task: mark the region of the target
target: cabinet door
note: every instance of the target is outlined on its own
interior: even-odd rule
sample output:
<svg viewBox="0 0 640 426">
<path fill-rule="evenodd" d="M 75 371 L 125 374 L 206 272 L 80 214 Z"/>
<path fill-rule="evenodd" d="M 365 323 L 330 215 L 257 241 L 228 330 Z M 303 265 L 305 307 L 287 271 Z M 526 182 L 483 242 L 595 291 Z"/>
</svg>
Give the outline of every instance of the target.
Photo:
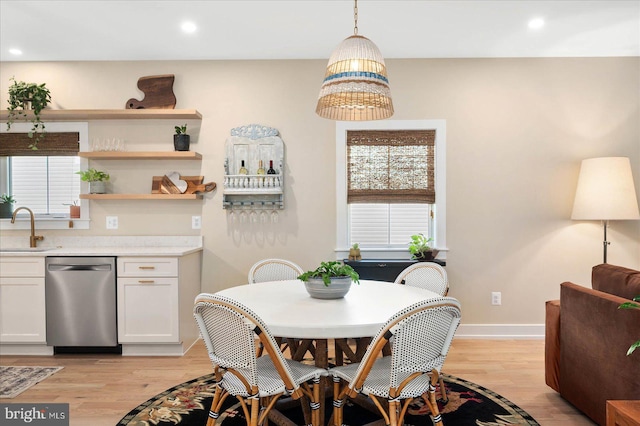
<svg viewBox="0 0 640 426">
<path fill-rule="evenodd" d="M 119 277 L 117 281 L 118 299 L 118 337 L 119 343 L 163 343 L 170 342 L 175 343 L 179 342 L 179 311 L 178 278 L 154 277 L 128 278 Z"/>
<path fill-rule="evenodd" d="M 0 343 L 46 343 L 45 287 L 44 282 L 44 277 L 2 277 L 0 281 Z"/>
</svg>

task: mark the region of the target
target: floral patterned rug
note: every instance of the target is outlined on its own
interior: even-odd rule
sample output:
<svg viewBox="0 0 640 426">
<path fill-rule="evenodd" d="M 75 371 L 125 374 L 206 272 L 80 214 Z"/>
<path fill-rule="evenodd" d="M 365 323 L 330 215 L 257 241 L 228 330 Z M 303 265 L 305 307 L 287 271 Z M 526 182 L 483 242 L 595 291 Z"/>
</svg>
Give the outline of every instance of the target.
<svg viewBox="0 0 640 426">
<path fill-rule="evenodd" d="M 449 400 L 441 409 L 444 424 L 460 426 L 530 426 L 539 425 L 529 414 L 505 398 L 481 386 L 450 375 L 443 374 L 446 390 Z M 214 388 L 212 375 L 206 375 L 181 384 L 170 389 L 141 404 L 121 419 L 117 426 L 152 426 L 159 425 L 200 426 L 206 424 L 208 412 L 213 396 Z M 226 402 L 226 409 L 217 421 L 225 426 L 246 426 L 245 418 L 240 405 L 235 398 L 229 397 Z M 422 400 L 416 399 L 411 405 L 405 418 L 405 426 L 432 425 L 426 406 Z M 344 423 L 353 426 L 363 425 L 380 418 L 356 405 L 346 404 L 344 411 Z M 298 424 L 304 424 L 299 406 L 283 413 Z"/>
</svg>

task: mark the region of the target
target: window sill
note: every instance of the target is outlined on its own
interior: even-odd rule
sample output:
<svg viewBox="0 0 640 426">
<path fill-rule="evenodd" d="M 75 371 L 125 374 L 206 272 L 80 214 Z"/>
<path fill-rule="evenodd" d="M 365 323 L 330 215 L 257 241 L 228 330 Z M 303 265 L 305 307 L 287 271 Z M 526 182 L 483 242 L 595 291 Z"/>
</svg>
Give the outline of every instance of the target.
<svg viewBox="0 0 640 426">
<path fill-rule="evenodd" d="M 392 259 L 407 260 L 411 258 L 407 248 L 360 248 L 362 259 Z M 341 260 L 349 257 L 349 248 L 337 248 L 333 251 L 336 253 L 336 259 Z M 437 259 L 442 260 L 446 260 L 446 256 L 448 249 L 444 248 L 438 248 L 439 252 Z"/>
<path fill-rule="evenodd" d="M 52 218 L 54 217 L 36 217 L 35 222 L 36 231 L 44 229 L 44 230 L 59 229 L 90 229 L 90 220 L 86 219 Z M 11 219 L 0 219 L 0 230 L 6 231 L 17 230 L 30 230 L 31 226 L 29 217 L 17 217 L 15 223 L 11 224 Z M 72 222 L 73 226 L 70 226 L 70 222 Z"/>
</svg>

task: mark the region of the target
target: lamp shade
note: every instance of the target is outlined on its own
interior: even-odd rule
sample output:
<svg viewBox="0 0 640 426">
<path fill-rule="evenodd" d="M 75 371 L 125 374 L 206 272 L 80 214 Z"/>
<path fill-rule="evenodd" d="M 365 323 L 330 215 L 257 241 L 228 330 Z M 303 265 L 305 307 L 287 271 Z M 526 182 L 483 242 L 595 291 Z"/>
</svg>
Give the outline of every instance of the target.
<svg viewBox="0 0 640 426">
<path fill-rule="evenodd" d="M 316 112 L 321 117 L 339 121 L 376 120 L 391 117 L 394 112 L 385 64 L 382 54 L 374 43 L 367 38 L 359 35 L 354 35 L 344 40 L 332 54 L 329 60 L 324 80 L 319 94 Z"/>
<path fill-rule="evenodd" d="M 639 220 L 640 216 L 630 163 L 628 157 L 606 157 L 587 159 L 582 161 L 571 219 L 576 220 Z"/>
</svg>

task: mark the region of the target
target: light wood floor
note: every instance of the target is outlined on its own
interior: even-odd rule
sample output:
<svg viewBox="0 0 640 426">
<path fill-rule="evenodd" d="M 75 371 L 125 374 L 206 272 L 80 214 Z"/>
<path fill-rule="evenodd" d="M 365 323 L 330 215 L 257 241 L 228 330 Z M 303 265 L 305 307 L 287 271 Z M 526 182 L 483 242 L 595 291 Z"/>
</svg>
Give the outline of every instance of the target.
<svg viewBox="0 0 640 426">
<path fill-rule="evenodd" d="M 1 402 L 28 402 L 39 403 L 64 402 L 70 404 L 70 426 L 113 426 L 128 412 L 142 402 L 167 389 L 187 380 L 209 373 L 211 368 L 204 345 L 200 342 L 183 357 L 125 357 L 110 355 L 58 355 L 51 357 L 24 357 L 2 356 L 0 363 L 5 366 L 14 365 L 41 366 L 64 366 L 64 369 L 11 400 L 5 399 Z M 498 393 L 515 403 L 528 412 L 543 426 L 595 425 L 544 383 L 544 340 L 455 340 L 442 371 L 482 385 Z"/>
</svg>

